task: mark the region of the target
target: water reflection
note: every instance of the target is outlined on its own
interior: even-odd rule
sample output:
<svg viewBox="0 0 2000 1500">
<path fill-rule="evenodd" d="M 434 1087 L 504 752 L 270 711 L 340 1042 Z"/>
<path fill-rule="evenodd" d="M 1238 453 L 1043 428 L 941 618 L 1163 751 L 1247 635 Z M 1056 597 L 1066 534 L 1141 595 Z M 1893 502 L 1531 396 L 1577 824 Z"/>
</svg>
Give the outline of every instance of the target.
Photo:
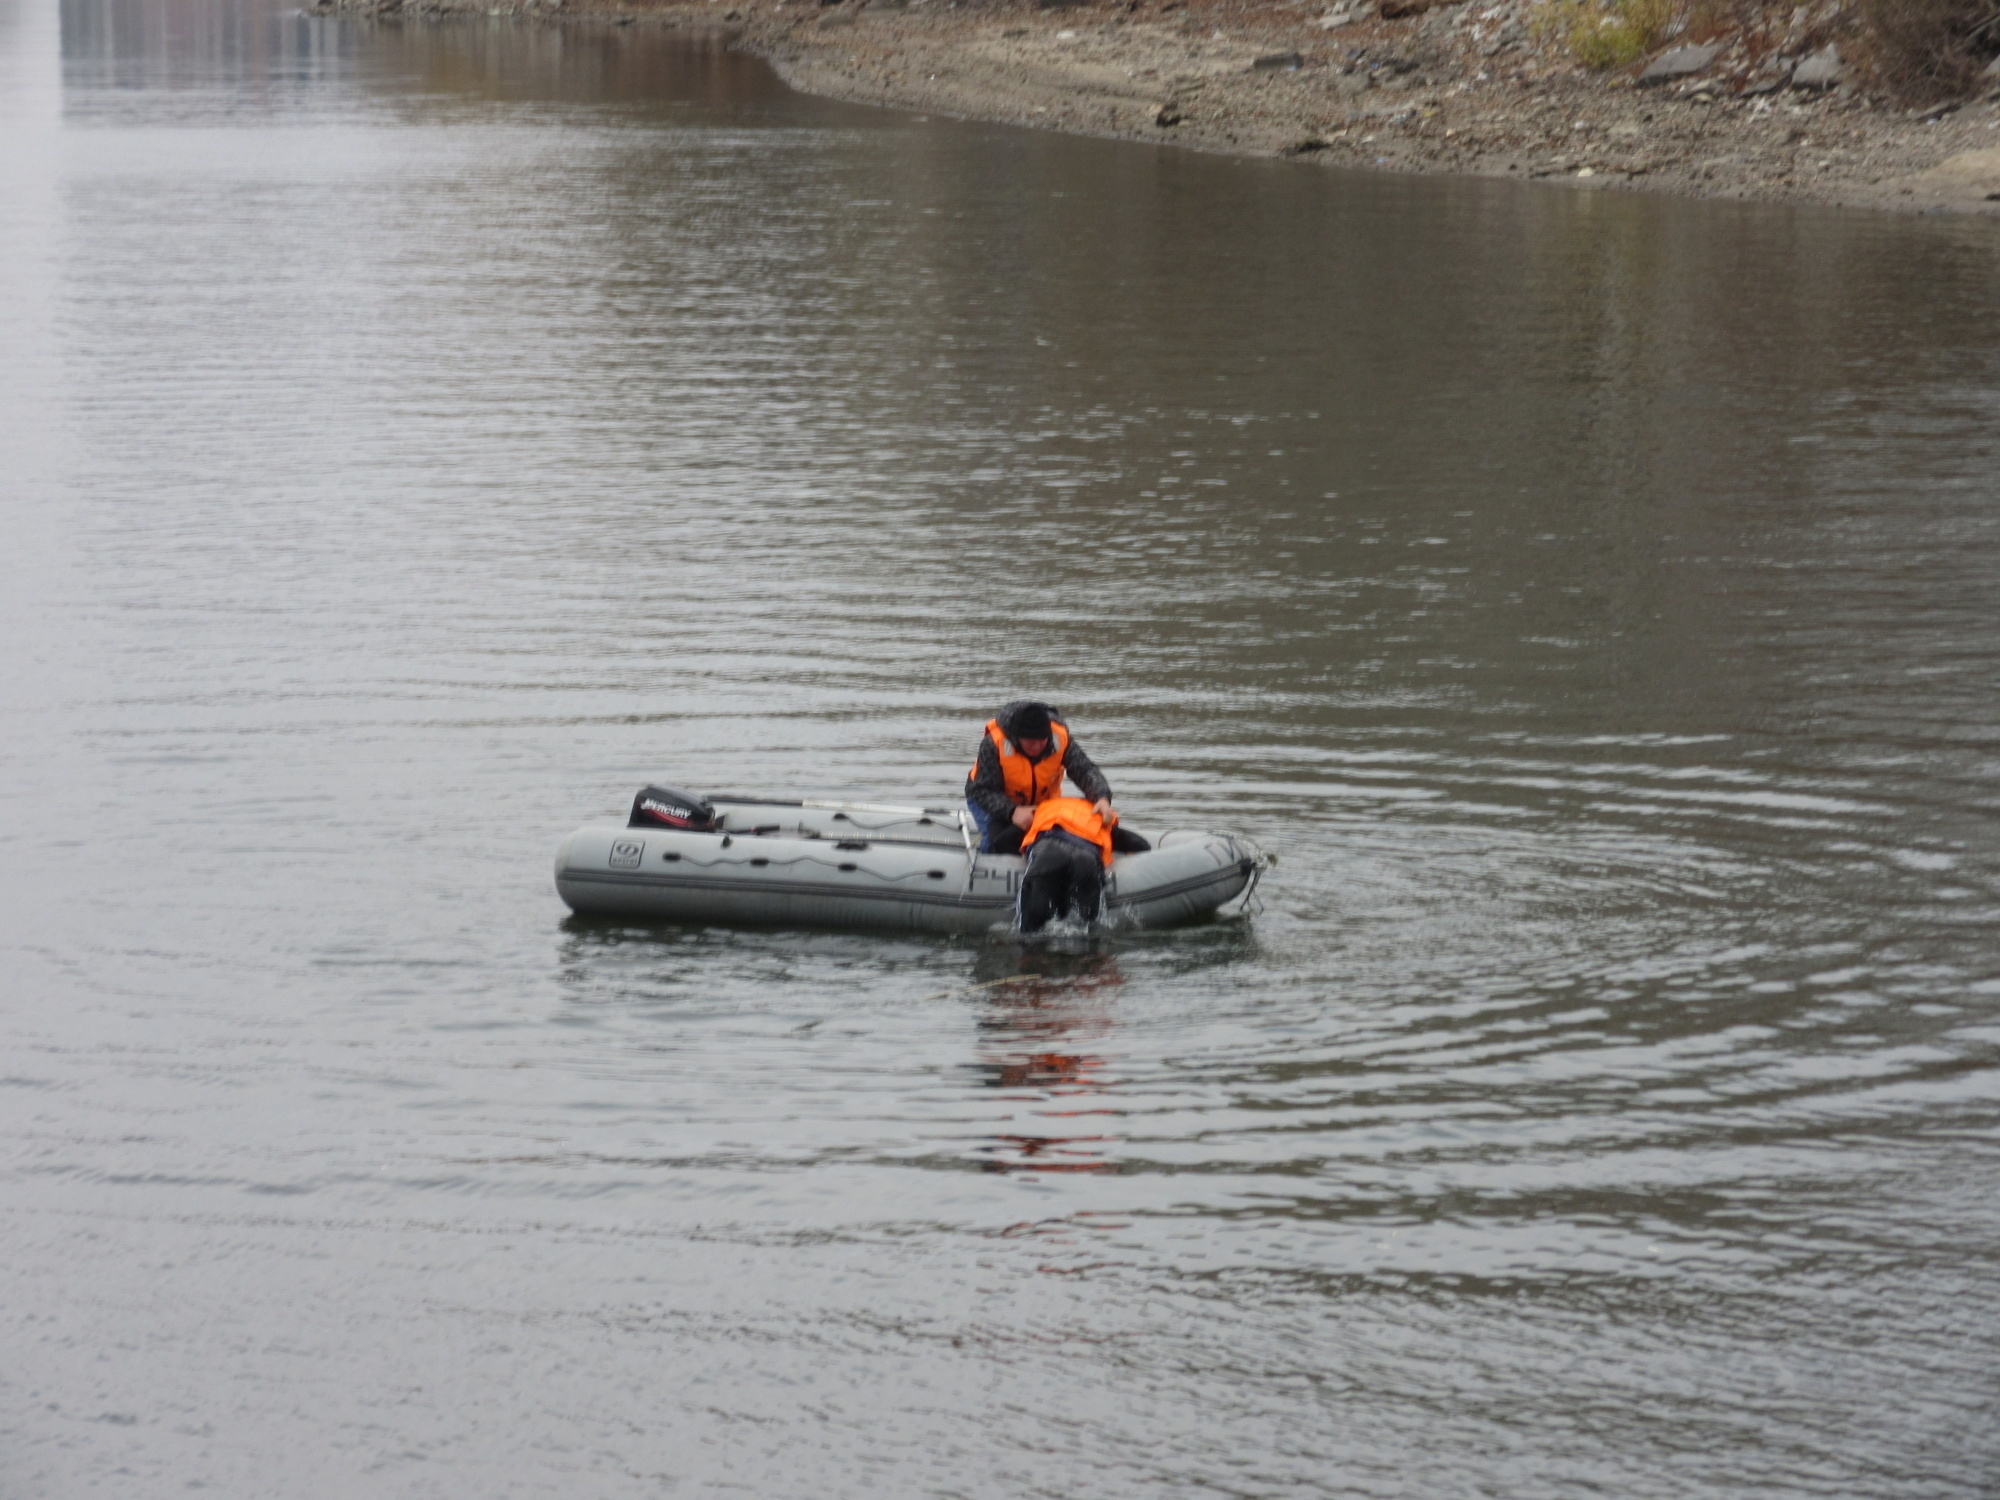
<svg viewBox="0 0 2000 1500">
<path fill-rule="evenodd" d="M 981 981 L 980 1058 L 974 1071 L 986 1088 L 1001 1090 L 1027 1128 L 1001 1133 L 979 1151 L 985 1170 L 1000 1172 L 1115 1172 L 1115 1137 L 1101 1128 L 1119 1117 L 1111 1068 L 1099 1051 L 1113 1032 L 1116 992 L 1126 982 L 1113 952 L 1066 953 L 1038 947 L 999 955 L 979 968 L 1010 967 L 1019 972 Z M 1093 1133 L 1073 1133 L 1094 1126 Z"/>
</svg>

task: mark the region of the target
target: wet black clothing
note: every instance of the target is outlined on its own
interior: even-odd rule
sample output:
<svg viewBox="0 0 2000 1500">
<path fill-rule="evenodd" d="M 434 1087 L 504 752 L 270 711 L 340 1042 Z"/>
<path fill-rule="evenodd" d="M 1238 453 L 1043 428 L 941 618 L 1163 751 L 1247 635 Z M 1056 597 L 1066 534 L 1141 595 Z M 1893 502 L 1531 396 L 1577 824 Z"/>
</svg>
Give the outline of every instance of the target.
<svg viewBox="0 0 2000 1500">
<path fill-rule="evenodd" d="M 1055 919 L 1092 922 L 1102 915 L 1104 870 L 1099 847 L 1060 828 L 1042 832 L 1029 852 L 1017 899 L 1017 924 L 1022 933 L 1034 933 Z"/>
<path fill-rule="evenodd" d="M 1013 849 L 1001 851 L 997 848 L 1003 827 L 1009 824 L 1016 806 L 1006 789 L 999 753 L 990 736 L 982 732 L 974 771 L 965 782 L 965 798 L 985 812 L 990 822 L 989 841 L 996 852 L 1018 852 L 1018 841 Z M 1087 801 L 1111 797 L 1110 784 L 1072 736 L 1063 761 L 1064 773 Z M 1024 711 L 1032 706 L 1041 707 L 1055 722 L 1061 722 L 1061 714 L 1048 705 L 1031 700 L 1020 700 L 1007 704 L 994 717 L 1004 733 L 1020 750 L 1012 723 Z M 1037 763 L 1054 753 L 1053 740 Z"/>
<path fill-rule="evenodd" d="M 985 829 L 982 851 L 1003 855 L 1019 855 L 1027 831 L 1009 822 L 989 821 Z"/>
</svg>

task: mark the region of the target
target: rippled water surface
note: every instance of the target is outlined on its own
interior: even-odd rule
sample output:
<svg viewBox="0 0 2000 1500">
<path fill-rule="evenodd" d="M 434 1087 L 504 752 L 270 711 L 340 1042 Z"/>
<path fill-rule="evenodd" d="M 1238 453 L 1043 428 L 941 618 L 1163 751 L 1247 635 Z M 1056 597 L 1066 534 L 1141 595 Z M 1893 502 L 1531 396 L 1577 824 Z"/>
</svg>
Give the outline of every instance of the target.
<svg viewBox="0 0 2000 1500">
<path fill-rule="evenodd" d="M 853 110 L 789 94 L 758 62 L 655 30 L 319 22 L 223 0 L 0 0 L 0 868 L 2 1491 L 9 1496 L 1260 1496 L 1977 1497 L 2000 1481 L 2000 238 L 1992 225 L 1342 174 Z M 549 880 L 557 840 L 655 776 L 712 790 L 950 799 L 993 706 L 1025 692 L 1060 702 L 1138 827 L 1228 826 L 1279 853 L 1254 916 L 1028 951 L 1012 941 L 609 927 L 568 921 Z"/>
</svg>

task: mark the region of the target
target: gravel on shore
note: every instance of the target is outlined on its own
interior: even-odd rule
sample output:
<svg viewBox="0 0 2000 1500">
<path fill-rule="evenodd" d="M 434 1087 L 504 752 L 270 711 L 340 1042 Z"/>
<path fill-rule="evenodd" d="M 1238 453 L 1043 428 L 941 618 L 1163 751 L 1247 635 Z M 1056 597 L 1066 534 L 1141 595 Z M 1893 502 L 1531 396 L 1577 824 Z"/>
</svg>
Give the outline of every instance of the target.
<svg viewBox="0 0 2000 1500">
<path fill-rule="evenodd" d="M 1544 179 L 1586 190 L 1633 190 L 1917 211 L 2000 215 L 2000 77 L 1984 98 L 1942 108 L 1909 111 L 1863 97 L 1839 63 L 1832 2 L 1795 11 L 1792 33 L 1758 55 L 1727 36 L 1656 61 L 1650 71 L 1589 72 L 1535 32 L 1531 0 L 1463 0 L 1388 19 L 1381 14 L 1417 0 L 1113 0 L 1043 9 L 1031 0 L 964 6 L 948 0 L 671 0 L 318 0 L 314 8 L 405 20 L 516 14 L 564 24 L 677 26 L 727 30 L 738 46 L 767 58 L 793 87 L 826 97 L 1087 134 L 1376 170 Z"/>
</svg>

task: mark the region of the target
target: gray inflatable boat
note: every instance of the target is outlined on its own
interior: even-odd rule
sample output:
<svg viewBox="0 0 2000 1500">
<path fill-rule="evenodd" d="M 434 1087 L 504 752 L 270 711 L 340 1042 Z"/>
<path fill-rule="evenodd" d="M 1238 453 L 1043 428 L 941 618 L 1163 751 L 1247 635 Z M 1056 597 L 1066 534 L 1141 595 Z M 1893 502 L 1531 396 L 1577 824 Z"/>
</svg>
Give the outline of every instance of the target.
<svg viewBox="0 0 2000 1500">
<path fill-rule="evenodd" d="M 578 914 L 613 916 L 644 921 L 978 933 L 1013 922 L 1024 859 L 979 852 L 969 812 L 947 809 L 660 794 L 651 787 L 635 801 L 632 825 L 589 824 L 565 838 L 556 856 L 555 879 L 560 897 Z M 1168 832 L 1148 852 L 1115 855 L 1105 883 L 1105 920 L 1117 925 L 1160 928 L 1211 913 L 1252 889 L 1265 860 L 1250 842 L 1228 833 Z"/>
</svg>

